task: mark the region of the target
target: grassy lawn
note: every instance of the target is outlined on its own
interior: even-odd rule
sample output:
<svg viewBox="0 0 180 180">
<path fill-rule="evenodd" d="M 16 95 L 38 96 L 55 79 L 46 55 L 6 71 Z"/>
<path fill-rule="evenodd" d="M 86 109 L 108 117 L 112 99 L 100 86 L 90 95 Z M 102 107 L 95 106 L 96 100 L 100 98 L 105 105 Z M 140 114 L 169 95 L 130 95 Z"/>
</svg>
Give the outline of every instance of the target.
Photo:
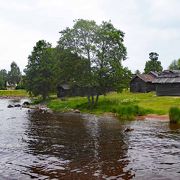
<svg viewBox="0 0 180 180">
<path fill-rule="evenodd" d="M 87 98 L 85 97 L 74 97 L 66 98 L 66 100 L 62 100 L 58 99 L 54 96 L 49 100 L 47 102 L 48 107 L 55 111 L 66 112 L 71 110 L 72 109 L 78 109 L 83 112 L 91 113 L 96 114 L 110 113 L 114 113 L 121 118 L 129 119 L 133 118 L 138 115 L 154 114 L 163 115 L 168 114 L 171 107 L 176 107 L 180 108 L 180 97 L 162 96 L 158 97 L 153 93 L 136 93 L 125 92 L 121 93 L 110 93 L 105 96 L 100 96 L 98 104 L 98 106 L 92 109 L 88 109 Z M 28 97 L 28 93 L 24 90 L 0 90 L 0 97 L 5 97 L 3 96 L 12 97 L 17 97 L 15 96 L 24 97 Z"/>
<path fill-rule="evenodd" d="M 104 96 L 100 96 L 99 102 L 97 107 L 93 109 L 88 109 L 87 102 L 87 98 L 85 97 L 79 97 L 67 98 L 67 99 L 63 101 L 59 99 L 54 99 L 49 101 L 48 106 L 52 109 L 56 111 L 68 111 L 71 109 L 78 109 L 84 112 L 99 114 L 107 113 L 111 112 L 116 114 L 123 118 L 133 118 L 133 117 L 138 115 L 153 114 L 164 115 L 169 113 L 169 109 L 174 106 L 179 107 L 180 107 L 180 97 L 170 97 L 164 96 L 158 97 L 153 93 L 136 93 L 124 92 L 122 93 L 109 93 L 108 95 Z"/>
<path fill-rule="evenodd" d="M 10 97 L 19 97 L 17 96 L 22 97 L 28 97 L 29 96 L 27 92 L 24 90 L 0 90 L 0 97 L 7 97 L 5 96 Z"/>
</svg>

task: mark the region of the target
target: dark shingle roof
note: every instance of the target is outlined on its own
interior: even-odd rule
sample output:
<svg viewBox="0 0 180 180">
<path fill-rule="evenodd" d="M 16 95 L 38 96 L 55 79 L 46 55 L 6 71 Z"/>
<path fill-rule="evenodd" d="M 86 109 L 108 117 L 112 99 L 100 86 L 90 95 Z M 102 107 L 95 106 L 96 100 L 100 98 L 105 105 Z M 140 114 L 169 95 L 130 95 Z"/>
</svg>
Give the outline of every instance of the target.
<svg viewBox="0 0 180 180">
<path fill-rule="evenodd" d="M 65 90 L 69 90 L 70 88 L 71 87 L 67 84 L 62 84 L 58 86 L 62 88 Z"/>
<path fill-rule="evenodd" d="M 140 78 L 146 82 L 152 82 L 155 78 L 152 76 L 148 74 L 142 74 L 137 76 L 141 77 Z"/>
<path fill-rule="evenodd" d="M 151 82 L 156 78 L 149 74 L 138 74 L 136 75 L 135 75 L 133 79 L 131 81 L 137 77 L 138 77 L 145 82 Z"/>
<path fill-rule="evenodd" d="M 150 70 L 149 75 L 155 76 L 153 77 L 158 77 L 159 73 L 158 75 L 158 72 L 151 71 Z"/>
<path fill-rule="evenodd" d="M 165 70 L 167 71 L 163 71 L 153 82 L 154 83 L 162 84 L 169 83 L 180 83 L 180 71 L 178 70 Z"/>
<path fill-rule="evenodd" d="M 161 77 L 159 77 L 152 82 L 154 83 L 160 84 L 171 83 L 180 83 L 180 77 L 174 77 L 176 78 L 170 77 L 163 77 L 165 78 Z"/>
</svg>

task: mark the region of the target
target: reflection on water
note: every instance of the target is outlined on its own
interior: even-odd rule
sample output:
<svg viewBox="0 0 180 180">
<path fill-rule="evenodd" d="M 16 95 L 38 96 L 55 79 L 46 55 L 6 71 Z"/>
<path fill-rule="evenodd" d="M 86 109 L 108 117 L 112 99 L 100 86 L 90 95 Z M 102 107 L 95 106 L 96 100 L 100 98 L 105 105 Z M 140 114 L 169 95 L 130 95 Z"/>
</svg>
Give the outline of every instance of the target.
<svg viewBox="0 0 180 180">
<path fill-rule="evenodd" d="M 179 179 L 180 173 L 180 129 L 176 126 L 169 126 L 169 122 L 157 121 L 145 121 L 121 122 L 112 118 L 99 118 L 93 116 L 74 114 L 45 114 L 32 111 L 30 112 L 26 109 L 16 108 L 8 109 L 6 108 L 9 103 L 18 103 L 6 100 L 0 100 L 0 155 L 1 159 L 0 164 L 0 179 L 29 179 L 33 178 L 42 179 L 133 179 Z M 129 127 L 135 130 L 126 134 L 124 130 Z"/>
</svg>

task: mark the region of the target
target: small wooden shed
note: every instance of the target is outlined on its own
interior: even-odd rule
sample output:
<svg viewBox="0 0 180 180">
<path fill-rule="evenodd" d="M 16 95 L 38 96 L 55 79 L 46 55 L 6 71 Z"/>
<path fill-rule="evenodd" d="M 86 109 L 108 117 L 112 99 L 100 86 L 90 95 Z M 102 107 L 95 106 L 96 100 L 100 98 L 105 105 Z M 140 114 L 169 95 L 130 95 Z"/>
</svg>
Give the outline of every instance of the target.
<svg viewBox="0 0 180 180">
<path fill-rule="evenodd" d="M 57 88 L 57 97 L 61 98 L 66 97 L 78 96 L 82 96 L 82 97 L 87 95 L 88 93 L 88 88 L 84 88 L 76 86 L 71 87 L 70 85 L 66 84 L 60 84 L 62 85 L 58 85 Z"/>
<path fill-rule="evenodd" d="M 155 72 L 151 72 L 148 74 L 136 74 L 132 79 L 130 82 L 130 92 L 134 92 L 134 93 L 138 92 L 141 93 L 145 93 L 153 91 L 157 90 L 156 89 L 156 84 L 151 83 L 157 78 L 158 74 Z"/>
<path fill-rule="evenodd" d="M 61 98 L 64 97 L 72 95 L 71 94 L 71 89 L 69 85 L 67 84 L 60 84 L 62 85 L 58 85 L 57 88 L 57 97 Z"/>
<path fill-rule="evenodd" d="M 165 70 L 167 71 L 163 71 L 153 82 L 156 86 L 156 94 L 159 96 L 180 96 L 180 71 L 178 70 Z"/>
<path fill-rule="evenodd" d="M 97 88 L 95 87 L 81 87 L 76 85 L 72 86 L 71 86 L 67 84 L 60 84 L 62 85 L 58 85 L 57 88 L 57 97 L 60 98 L 69 97 L 80 96 L 82 97 L 90 95 L 91 96 L 92 94 L 95 95 L 98 93 L 100 95 L 102 95 L 102 93 L 97 92 Z"/>
</svg>

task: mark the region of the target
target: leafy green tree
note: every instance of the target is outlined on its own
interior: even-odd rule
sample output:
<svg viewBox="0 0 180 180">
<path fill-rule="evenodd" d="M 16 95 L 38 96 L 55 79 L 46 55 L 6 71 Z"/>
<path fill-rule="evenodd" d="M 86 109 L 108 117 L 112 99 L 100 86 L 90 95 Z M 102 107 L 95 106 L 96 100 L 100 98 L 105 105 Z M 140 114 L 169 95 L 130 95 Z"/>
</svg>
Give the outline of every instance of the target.
<svg viewBox="0 0 180 180">
<path fill-rule="evenodd" d="M 67 28 L 59 33 L 61 34 L 58 44 L 58 48 L 63 49 L 69 49 L 71 52 L 76 53 L 82 58 L 87 59 L 88 67 L 86 72 L 87 76 L 84 76 L 83 82 L 83 86 L 87 88 L 87 92 L 88 100 L 89 104 L 93 105 L 97 104 L 99 95 L 104 94 L 108 91 L 112 89 L 113 90 L 121 90 L 125 86 L 124 81 L 129 79 L 124 75 L 130 72 L 127 68 L 123 68 L 121 62 L 126 59 L 126 55 L 127 53 L 123 43 L 124 33 L 113 26 L 111 22 L 104 22 L 103 21 L 101 25 L 97 25 L 95 21 L 92 21 L 80 19 L 75 21 L 73 28 Z M 95 101 L 94 96 L 97 96 Z"/>
<path fill-rule="evenodd" d="M 171 64 L 169 66 L 169 70 L 180 70 L 180 59 L 176 60 L 173 60 Z"/>
<path fill-rule="evenodd" d="M 135 74 L 141 74 L 141 73 L 138 69 L 137 71 L 136 69 Z"/>
<path fill-rule="evenodd" d="M 54 48 L 54 53 L 53 58 L 55 58 L 55 64 L 56 84 L 61 84 L 68 83 L 71 87 L 75 86 L 82 87 L 84 83 L 83 82 L 84 78 L 87 74 L 88 70 L 88 63 L 87 59 L 80 57 L 76 54 L 71 53 L 69 50 L 61 50 L 57 48 L 55 50 Z"/>
<path fill-rule="evenodd" d="M 103 23 L 99 26 L 98 26 L 95 40 L 96 48 L 96 61 L 94 62 L 96 70 L 98 74 L 97 80 L 99 92 L 104 94 L 111 89 L 114 90 L 121 91 L 124 87 L 124 83 L 122 82 L 126 79 L 123 78 L 126 73 L 130 71 L 123 67 L 121 62 L 126 59 L 126 55 L 127 55 L 126 49 L 123 43 L 124 35 L 124 33 L 113 26 L 111 22 L 101 22 Z M 129 77 L 128 75 L 127 78 Z"/>
<path fill-rule="evenodd" d="M 28 58 L 28 64 L 26 67 L 25 71 L 24 71 L 26 75 L 25 80 L 26 88 L 28 92 L 32 95 L 38 96 L 36 95 L 41 95 L 43 99 L 46 99 L 51 91 L 53 91 L 55 84 L 55 80 L 54 69 L 55 65 L 53 55 L 53 49 L 51 48 L 51 44 L 43 40 L 41 40 L 37 42 L 31 54 Z"/>
<path fill-rule="evenodd" d="M 16 90 L 21 89 L 25 89 L 25 82 L 26 76 L 24 75 L 22 75 L 21 80 L 16 87 Z"/>
<path fill-rule="evenodd" d="M 149 52 L 149 58 L 150 60 L 146 62 L 144 71 L 145 73 L 149 73 L 151 71 L 162 72 L 163 69 L 160 61 L 158 61 L 158 56 L 160 55 L 155 52 L 151 52 L 150 54 Z"/>
<path fill-rule="evenodd" d="M 7 71 L 5 69 L 1 69 L 3 70 L 0 70 L 0 89 L 6 89 L 7 77 Z"/>
<path fill-rule="evenodd" d="M 13 61 L 11 64 L 11 69 L 8 73 L 8 83 L 11 85 L 16 85 L 20 82 L 21 78 L 21 74 L 20 69 L 17 64 Z"/>
</svg>

